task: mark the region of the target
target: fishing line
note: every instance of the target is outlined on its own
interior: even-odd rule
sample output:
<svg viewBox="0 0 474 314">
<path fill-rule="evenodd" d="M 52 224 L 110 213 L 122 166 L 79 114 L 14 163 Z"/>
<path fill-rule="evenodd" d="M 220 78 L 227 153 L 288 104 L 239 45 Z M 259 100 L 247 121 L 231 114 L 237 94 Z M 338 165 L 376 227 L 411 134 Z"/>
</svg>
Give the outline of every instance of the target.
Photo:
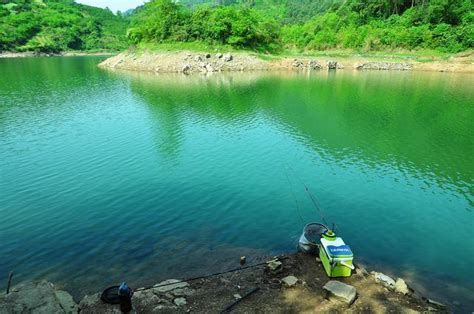
<svg viewBox="0 0 474 314">
<path fill-rule="evenodd" d="M 285 174 L 290 186 L 291 193 L 295 202 L 296 206 L 296 209 L 301 221 L 303 224 L 305 223 L 300 210 L 299 203 L 293 190 L 293 185 L 289 178 L 288 174 L 285 168 Z"/>
</svg>

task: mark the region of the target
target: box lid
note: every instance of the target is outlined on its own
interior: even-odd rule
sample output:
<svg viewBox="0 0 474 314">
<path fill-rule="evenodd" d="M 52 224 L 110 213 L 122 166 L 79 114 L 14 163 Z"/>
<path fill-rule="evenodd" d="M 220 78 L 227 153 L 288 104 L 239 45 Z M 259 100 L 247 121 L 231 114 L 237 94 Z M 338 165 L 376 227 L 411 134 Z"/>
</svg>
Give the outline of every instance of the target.
<svg viewBox="0 0 474 314">
<path fill-rule="evenodd" d="M 325 239 L 321 239 L 321 243 L 328 256 L 331 258 L 352 258 L 353 254 L 349 246 L 345 244 L 343 240 L 339 237 L 332 241 L 330 241 Z"/>
</svg>

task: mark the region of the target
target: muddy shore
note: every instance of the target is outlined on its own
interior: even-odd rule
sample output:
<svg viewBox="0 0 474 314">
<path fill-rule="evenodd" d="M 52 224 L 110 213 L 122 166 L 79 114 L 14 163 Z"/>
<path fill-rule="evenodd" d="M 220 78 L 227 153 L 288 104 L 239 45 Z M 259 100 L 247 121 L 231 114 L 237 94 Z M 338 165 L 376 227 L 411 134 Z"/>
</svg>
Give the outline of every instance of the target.
<svg viewBox="0 0 474 314">
<path fill-rule="evenodd" d="M 427 62 L 409 61 L 403 61 L 392 59 L 353 57 L 339 58 L 315 57 L 270 58 L 264 60 L 259 56 L 248 53 L 222 53 L 218 52 L 208 53 L 199 53 L 187 51 L 172 52 L 127 51 L 112 57 L 102 62 L 99 66 L 103 68 L 160 73 L 185 73 L 236 72 L 256 71 L 289 70 L 293 71 L 324 70 L 332 69 L 337 70 L 382 70 L 405 71 L 430 71 L 447 72 L 474 73 L 474 54 L 463 55 L 442 61 L 436 60 Z"/>
<path fill-rule="evenodd" d="M 374 312 L 378 313 L 393 312 L 399 313 L 448 312 L 448 308 L 438 302 L 424 298 L 411 288 L 401 279 L 392 279 L 380 273 L 370 272 L 359 265 L 352 277 L 330 280 L 326 275 L 323 267 L 316 257 L 301 253 L 296 253 L 275 258 L 264 258 L 236 268 L 232 271 L 183 281 L 171 279 L 146 288 L 135 289 L 132 299 L 135 313 L 208 313 L 221 312 L 233 304 L 232 311 L 238 313 L 252 313 L 341 312 Z M 52 283 L 44 282 L 30 283 L 17 286 L 8 296 L 0 295 L 0 313 L 28 312 L 32 310 L 55 313 L 120 313 L 119 305 L 107 305 L 100 300 L 100 293 L 85 296 L 77 305 L 67 292 L 56 289 Z"/>
</svg>

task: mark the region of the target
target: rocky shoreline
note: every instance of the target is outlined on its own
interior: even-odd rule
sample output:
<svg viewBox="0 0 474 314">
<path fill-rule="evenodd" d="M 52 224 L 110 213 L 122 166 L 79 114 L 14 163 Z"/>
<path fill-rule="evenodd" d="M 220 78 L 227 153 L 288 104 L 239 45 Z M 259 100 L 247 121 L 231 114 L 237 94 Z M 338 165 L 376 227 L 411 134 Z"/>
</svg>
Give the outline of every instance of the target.
<svg viewBox="0 0 474 314">
<path fill-rule="evenodd" d="M 414 70 L 429 71 L 474 73 L 474 64 L 469 54 L 467 59 L 438 62 L 401 62 L 372 60 L 359 57 L 345 58 L 329 58 L 325 57 L 317 58 L 311 57 L 281 58 L 264 60 L 256 55 L 245 53 L 199 53 L 186 51 L 176 52 L 165 52 L 127 51 L 112 57 L 99 64 L 101 68 L 160 73 L 182 73 L 186 74 L 195 73 L 230 72 L 285 70 L 292 71 L 343 70 L 377 70 L 410 71 Z"/>
<path fill-rule="evenodd" d="M 266 313 L 306 312 L 387 312 L 408 313 L 429 312 L 448 312 L 448 308 L 438 302 L 424 298 L 408 286 L 402 278 L 395 280 L 383 274 L 369 271 L 359 265 L 352 277 L 331 280 L 327 277 L 321 264 L 316 257 L 301 253 L 294 254 L 264 259 L 263 262 L 238 267 L 232 271 L 213 275 L 190 279 L 186 281 L 172 279 L 161 282 L 151 287 L 135 289 L 132 299 L 135 313 L 206 313 L 221 312 L 230 305 L 234 305 L 233 310 L 239 313 L 259 312 Z M 0 313 L 22 313 L 26 312 L 47 313 L 120 313 L 119 305 L 107 305 L 100 300 L 100 293 L 85 296 L 77 305 L 67 292 L 58 289 L 52 284 L 45 281 L 22 284 L 13 288 L 9 295 L 0 295 Z"/>
</svg>

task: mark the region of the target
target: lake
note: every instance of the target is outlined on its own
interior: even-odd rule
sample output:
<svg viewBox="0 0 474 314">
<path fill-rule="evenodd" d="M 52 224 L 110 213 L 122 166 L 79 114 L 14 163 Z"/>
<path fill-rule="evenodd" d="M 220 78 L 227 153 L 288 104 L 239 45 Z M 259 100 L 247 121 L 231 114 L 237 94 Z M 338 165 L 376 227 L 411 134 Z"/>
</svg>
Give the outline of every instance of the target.
<svg viewBox="0 0 474 314">
<path fill-rule="evenodd" d="M 30 279 L 47 278 L 68 290 L 77 298 L 125 280 L 134 288 L 164 279 L 188 277 L 236 267 L 241 255 L 246 255 L 250 262 L 260 256 L 295 251 L 304 223 L 326 219 L 352 248 L 357 262 L 406 280 L 413 286 L 444 302 L 459 302 L 464 309 L 474 309 L 474 298 L 470 293 L 474 288 L 474 131 L 474 75 L 412 72 L 361 72 L 351 71 L 300 73 L 253 73 L 201 75 L 160 75 L 106 71 L 96 67 L 103 57 L 55 57 L 0 60 L 0 279 L 2 289 L 9 271 L 14 271 L 14 283 Z M 304 185 L 308 187 L 318 201 L 321 212 L 314 207 Z"/>
</svg>

